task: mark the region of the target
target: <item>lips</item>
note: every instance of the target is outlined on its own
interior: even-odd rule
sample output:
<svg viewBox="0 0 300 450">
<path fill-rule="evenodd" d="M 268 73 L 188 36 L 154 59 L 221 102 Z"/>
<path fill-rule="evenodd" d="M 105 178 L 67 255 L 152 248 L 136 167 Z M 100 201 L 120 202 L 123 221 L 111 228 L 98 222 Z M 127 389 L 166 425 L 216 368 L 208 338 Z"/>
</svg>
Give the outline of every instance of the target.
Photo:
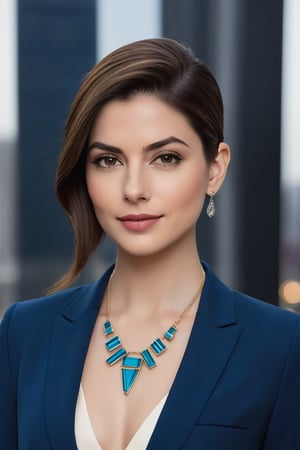
<svg viewBox="0 0 300 450">
<path fill-rule="evenodd" d="M 128 215 L 122 216 L 118 218 L 119 220 L 124 221 L 138 221 L 149 220 L 158 219 L 163 216 L 159 215 L 158 217 L 157 215 L 141 214 L 130 214 Z"/>
<path fill-rule="evenodd" d="M 118 219 L 126 229 L 131 231 L 138 232 L 144 231 L 146 230 L 159 221 L 162 216 L 160 215 L 138 214 L 131 214 L 119 217 L 118 218 Z"/>
</svg>

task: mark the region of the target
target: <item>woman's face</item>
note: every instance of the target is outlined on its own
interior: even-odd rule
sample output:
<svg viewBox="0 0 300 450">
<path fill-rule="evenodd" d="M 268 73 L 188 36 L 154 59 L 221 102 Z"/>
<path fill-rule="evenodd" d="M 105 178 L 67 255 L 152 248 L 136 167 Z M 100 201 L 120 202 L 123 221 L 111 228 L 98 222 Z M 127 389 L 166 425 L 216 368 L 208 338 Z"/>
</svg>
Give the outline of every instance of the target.
<svg viewBox="0 0 300 450">
<path fill-rule="evenodd" d="M 138 95 L 128 100 L 113 100 L 106 104 L 96 118 L 89 137 L 89 150 L 86 166 L 86 176 L 88 191 L 98 220 L 105 233 L 110 236 L 123 251 L 140 256 L 154 254 L 185 239 L 194 239 L 195 225 L 202 208 L 206 193 L 209 188 L 211 167 L 205 160 L 201 140 L 183 115 L 155 97 L 144 95 Z"/>
</svg>

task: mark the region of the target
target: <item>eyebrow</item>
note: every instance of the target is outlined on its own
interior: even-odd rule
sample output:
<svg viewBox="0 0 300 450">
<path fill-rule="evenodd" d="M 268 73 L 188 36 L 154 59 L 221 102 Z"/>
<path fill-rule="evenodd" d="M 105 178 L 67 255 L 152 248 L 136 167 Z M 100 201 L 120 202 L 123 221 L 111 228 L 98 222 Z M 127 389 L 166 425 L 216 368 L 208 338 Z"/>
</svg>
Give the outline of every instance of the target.
<svg viewBox="0 0 300 450">
<path fill-rule="evenodd" d="M 171 143 L 179 143 L 185 145 L 186 147 L 190 147 L 187 143 L 180 139 L 173 136 L 170 136 L 166 138 L 150 144 L 143 147 L 143 152 L 152 151 L 158 149 Z M 104 143 L 99 141 L 96 141 L 88 146 L 88 152 L 94 148 L 96 148 L 114 153 L 123 153 L 121 148 Z"/>
<path fill-rule="evenodd" d="M 144 147 L 144 151 L 156 150 L 157 149 L 171 143 L 179 143 L 185 145 L 186 147 L 190 147 L 189 146 L 187 143 L 180 139 L 173 136 L 169 136 L 171 137 L 168 137 L 159 141 L 152 143 Z"/>
</svg>

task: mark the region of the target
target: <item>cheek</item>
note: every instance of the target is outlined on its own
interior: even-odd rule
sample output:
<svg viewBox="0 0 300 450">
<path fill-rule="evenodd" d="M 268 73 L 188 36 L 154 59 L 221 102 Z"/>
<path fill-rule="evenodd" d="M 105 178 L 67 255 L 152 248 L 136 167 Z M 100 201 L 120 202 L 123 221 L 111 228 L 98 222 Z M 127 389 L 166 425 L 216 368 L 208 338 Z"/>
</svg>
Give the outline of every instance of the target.
<svg viewBox="0 0 300 450">
<path fill-rule="evenodd" d="M 86 181 L 88 193 L 92 203 L 95 209 L 100 209 L 105 206 L 105 202 L 106 204 L 109 197 L 107 194 L 107 190 L 103 185 L 103 183 L 99 182 L 99 178 L 95 178 L 91 176 L 87 176 Z"/>
<path fill-rule="evenodd" d="M 200 213 L 204 200 L 206 192 L 207 183 L 207 179 L 206 174 L 197 172 L 198 173 L 192 173 L 187 177 L 178 182 L 176 190 L 173 186 L 172 194 L 173 199 L 172 203 L 176 209 L 182 208 L 182 210 L 197 209 L 197 213 Z"/>
<path fill-rule="evenodd" d="M 96 192 L 97 192 L 95 184 L 91 178 L 92 177 L 86 176 L 86 184 L 88 193 L 91 200 L 94 205 L 96 198 Z"/>
</svg>

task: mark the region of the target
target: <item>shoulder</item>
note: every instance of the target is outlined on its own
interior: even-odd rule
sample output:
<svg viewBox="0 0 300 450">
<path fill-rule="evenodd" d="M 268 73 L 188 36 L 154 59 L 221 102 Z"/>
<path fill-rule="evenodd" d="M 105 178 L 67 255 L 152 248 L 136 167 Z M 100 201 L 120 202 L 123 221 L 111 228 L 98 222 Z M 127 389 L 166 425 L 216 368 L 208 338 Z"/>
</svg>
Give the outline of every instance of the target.
<svg viewBox="0 0 300 450">
<path fill-rule="evenodd" d="M 63 313 L 63 311 L 77 299 L 86 288 L 82 286 L 69 289 L 52 295 L 20 301 L 11 305 L 7 310 L 0 325 L 0 333 L 1 339 L 9 340 L 14 345 L 16 344 L 25 345 L 25 342 L 31 343 L 35 340 L 40 340 L 44 335 L 48 335 L 56 318 Z"/>
<path fill-rule="evenodd" d="M 299 333 L 300 325 L 300 315 L 284 309 L 279 306 L 273 305 L 262 300 L 248 296 L 239 292 L 233 291 L 232 294 L 234 299 L 236 312 L 237 322 L 241 324 L 245 330 L 249 330 L 257 341 L 258 345 L 264 346 L 272 343 L 276 345 L 277 351 L 281 347 L 287 345 L 297 336 L 300 345 L 300 337 Z"/>
<path fill-rule="evenodd" d="M 91 309 L 95 308 L 99 308 L 109 275 L 112 269 L 110 267 L 103 275 L 103 276 L 94 282 L 87 284 L 63 290 L 54 294 L 37 298 L 20 301 L 10 306 L 6 312 L 0 325 L 2 329 L 10 330 L 12 334 L 18 336 L 22 335 L 27 338 L 28 333 L 37 336 L 44 334 L 45 330 L 49 329 L 57 318 L 63 315 L 71 321 Z"/>
<path fill-rule="evenodd" d="M 17 366 L 22 354 L 42 354 L 50 343 L 54 328 L 58 322 L 63 319 L 71 323 L 93 310 L 96 312 L 100 307 L 102 298 L 104 293 L 111 269 L 108 269 L 102 277 L 96 281 L 88 284 L 76 287 L 70 288 L 52 295 L 21 301 L 10 306 L 6 312 L 0 325 L 0 359 L 7 355 L 6 359 L 15 361 L 14 365 Z"/>
<path fill-rule="evenodd" d="M 102 296 L 105 290 L 108 280 L 113 269 L 113 265 L 104 272 L 100 278 L 95 281 L 82 285 L 69 288 L 47 296 L 42 296 L 37 298 L 20 301 L 10 306 L 7 311 L 3 320 L 8 316 L 14 315 L 13 316 L 15 320 L 19 319 L 21 321 L 34 321 L 35 319 L 42 318 L 46 321 L 61 314 L 79 315 L 86 310 L 100 306 Z"/>
<path fill-rule="evenodd" d="M 20 301 L 13 304 L 9 307 L 2 321 L 4 321 L 13 317 L 14 321 L 21 322 L 34 322 L 38 319 L 44 317 L 45 320 L 52 318 L 60 313 L 73 302 L 77 300 L 76 299 L 86 287 L 84 286 L 79 286 L 62 291 L 48 296 L 44 296 Z"/>
<path fill-rule="evenodd" d="M 248 336 L 250 340 L 260 342 L 261 344 L 275 342 L 287 343 L 292 337 L 299 325 L 300 321 L 300 315 L 237 291 L 229 288 L 215 275 L 208 265 L 205 266 L 207 277 L 207 285 L 206 296 L 207 298 L 206 313 L 217 318 L 217 323 L 223 326 L 231 324 L 236 324 L 241 327 L 243 336 Z"/>
<path fill-rule="evenodd" d="M 271 329 L 275 335 L 278 330 L 290 329 L 300 323 L 300 315 L 284 309 L 279 306 L 271 304 L 267 302 L 241 293 L 236 291 L 232 291 L 232 295 L 234 300 L 236 310 L 237 320 L 244 324 L 248 324 L 252 323 L 256 327 L 257 331 L 262 327 L 266 330 Z"/>
<path fill-rule="evenodd" d="M 240 327 L 241 331 L 238 345 L 240 361 L 243 360 L 251 369 L 251 374 L 256 373 L 257 377 L 261 383 L 264 378 L 270 386 L 283 394 L 281 394 L 285 399 L 288 408 L 291 403 L 296 403 L 293 397 L 296 396 L 298 405 L 300 397 L 300 385 L 299 381 L 300 367 L 300 315 L 252 297 L 233 291 L 237 323 Z M 279 419 L 282 412 L 285 408 L 280 408 Z M 290 395 L 290 401 L 286 398 Z"/>
<path fill-rule="evenodd" d="M 255 353 L 257 359 L 261 358 L 265 363 L 270 360 L 285 361 L 293 354 L 292 358 L 299 358 L 300 350 L 300 315 L 258 299 L 246 295 L 238 292 L 232 291 L 232 295 L 234 299 L 237 323 L 241 326 L 242 331 L 241 338 L 241 342 L 245 343 L 245 348 L 250 349 Z"/>
</svg>

